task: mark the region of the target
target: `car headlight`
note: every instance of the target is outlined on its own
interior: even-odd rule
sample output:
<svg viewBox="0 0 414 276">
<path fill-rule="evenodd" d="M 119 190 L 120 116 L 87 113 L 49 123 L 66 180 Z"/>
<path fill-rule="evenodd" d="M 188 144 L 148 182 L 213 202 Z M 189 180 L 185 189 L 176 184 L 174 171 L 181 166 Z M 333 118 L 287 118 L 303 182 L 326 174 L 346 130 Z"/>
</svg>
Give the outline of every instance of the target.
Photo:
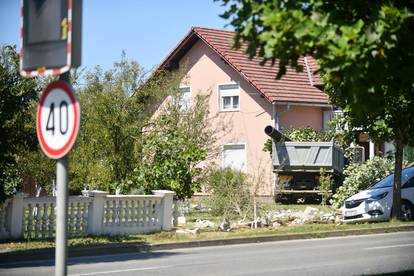
<svg viewBox="0 0 414 276">
<path fill-rule="evenodd" d="M 381 199 L 382 199 L 387 196 L 388 192 L 384 192 L 384 193 L 374 196 L 371 197 L 366 199 L 365 201 L 368 203 L 380 200 Z"/>
</svg>

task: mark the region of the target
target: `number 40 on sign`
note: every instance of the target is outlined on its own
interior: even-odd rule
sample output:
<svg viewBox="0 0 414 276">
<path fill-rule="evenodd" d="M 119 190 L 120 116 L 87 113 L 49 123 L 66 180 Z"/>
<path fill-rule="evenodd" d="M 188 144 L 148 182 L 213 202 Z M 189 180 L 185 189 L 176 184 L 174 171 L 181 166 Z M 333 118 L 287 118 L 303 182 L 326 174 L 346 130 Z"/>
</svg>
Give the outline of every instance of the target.
<svg viewBox="0 0 414 276">
<path fill-rule="evenodd" d="M 80 108 L 79 103 L 72 89 L 67 83 L 60 81 L 55 81 L 48 85 L 41 97 L 37 112 L 37 133 L 40 145 L 45 154 L 52 159 L 58 159 L 66 155 L 72 147 L 76 139 L 79 130 L 80 120 Z"/>
</svg>

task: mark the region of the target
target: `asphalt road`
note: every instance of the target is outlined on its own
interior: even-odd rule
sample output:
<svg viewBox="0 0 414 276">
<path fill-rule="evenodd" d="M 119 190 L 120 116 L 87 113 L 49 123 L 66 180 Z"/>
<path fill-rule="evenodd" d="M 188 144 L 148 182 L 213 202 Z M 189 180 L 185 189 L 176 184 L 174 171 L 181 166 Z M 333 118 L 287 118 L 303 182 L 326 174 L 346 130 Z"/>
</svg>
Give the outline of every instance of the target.
<svg viewBox="0 0 414 276">
<path fill-rule="evenodd" d="M 271 242 L 267 243 L 224 246 L 171 250 L 146 253 L 139 253 L 69 258 L 68 275 L 79 276 L 106 275 L 319 275 L 372 275 L 400 271 L 411 271 L 406 275 L 414 275 L 414 232 L 402 232 L 398 233 L 319 239 Z M 54 261 L 23 261 L 6 264 L 0 264 L 0 275 L 54 275 Z"/>
</svg>

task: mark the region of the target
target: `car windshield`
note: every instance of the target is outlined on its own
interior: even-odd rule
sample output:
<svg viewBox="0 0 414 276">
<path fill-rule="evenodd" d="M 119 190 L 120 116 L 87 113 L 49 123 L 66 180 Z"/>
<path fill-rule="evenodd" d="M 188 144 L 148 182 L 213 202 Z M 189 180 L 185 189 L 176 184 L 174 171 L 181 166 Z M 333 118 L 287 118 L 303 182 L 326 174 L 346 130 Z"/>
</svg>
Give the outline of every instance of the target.
<svg viewBox="0 0 414 276">
<path fill-rule="evenodd" d="M 377 189 L 381 188 L 392 187 L 394 178 L 394 174 L 391 174 L 381 180 L 372 186 L 371 189 Z"/>
<path fill-rule="evenodd" d="M 393 186 L 394 176 L 394 174 L 391 174 L 381 180 L 372 186 L 371 189 L 378 189 L 382 188 L 391 187 Z M 405 169 L 403 170 L 402 175 L 402 184 L 403 184 L 410 178 L 414 175 L 414 169 L 412 166 L 411 168 Z"/>
</svg>

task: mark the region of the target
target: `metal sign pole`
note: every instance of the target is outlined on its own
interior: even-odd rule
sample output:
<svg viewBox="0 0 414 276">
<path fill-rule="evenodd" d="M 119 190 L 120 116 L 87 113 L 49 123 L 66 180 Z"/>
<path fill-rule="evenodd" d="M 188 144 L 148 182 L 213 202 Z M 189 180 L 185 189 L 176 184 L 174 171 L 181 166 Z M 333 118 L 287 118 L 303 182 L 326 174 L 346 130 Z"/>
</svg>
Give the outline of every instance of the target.
<svg viewBox="0 0 414 276">
<path fill-rule="evenodd" d="M 39 75 L 60 75 L 60 81 L 55 81 L 49 84 L 43 92 L 38 106 L 36 127 L 40 147 L 47 156 L 52 159 L 57 159 L 56 170 L 56 224 L 55 257 L 55 276 L 67 276 L 67 230 L 68 194 L 68 153 L 72 147 L 78 134 L 80 122 L 80 108 L 79 103 L 70 84 L 70 75 L 69 70 L 80 66 L 81 62 L 82 0 L 56 0 L 50 1 L 28 0 L 21 0 L 20 41 L 21 46 L 20 57 L 20 74 L 24 77 L 31 77 Z M 55 129 L 55 122 L 59 127 Z"/>
<path fill-rule="evenodd" d="M 61 158 L 57 160 L 56 173 L 56 189 L 57 187 L 56 202 L 57 213 L 56 222 L 56 239 L 55 262 L 55 276 L 67 276 L 67 217 L 68 195 L 68 155 L 66 155 Z M 69 72 L 60 75 L 60 80 L 70 84 Z"/>
</svg>

